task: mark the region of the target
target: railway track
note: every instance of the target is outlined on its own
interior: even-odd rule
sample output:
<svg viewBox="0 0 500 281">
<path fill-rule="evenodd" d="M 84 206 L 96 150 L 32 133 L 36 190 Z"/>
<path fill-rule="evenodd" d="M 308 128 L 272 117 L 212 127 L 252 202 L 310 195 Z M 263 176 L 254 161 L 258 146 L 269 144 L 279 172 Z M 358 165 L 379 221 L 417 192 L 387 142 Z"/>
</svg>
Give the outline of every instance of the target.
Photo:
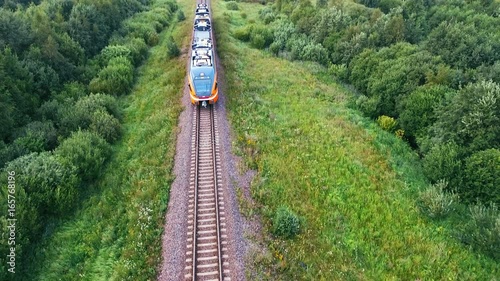
<svg viewBox="0 0 500 281">
<path fill-rule="evenodd" d="M 193 119 L 191 167 L 189 190 L 188 217 L 188 226 L 186 254 L 185 280 L 196 280 L 201 281 L 210 280 L 231 281 L 229 275 L 227 249 L 227 243 L 223 191 L 221 183 L 221 172 L 217 124 L 215 116 L 216 112 L 215 107 L 209 104 L 208 108 L 197 106 L 193 112 Z"/>
</svg>

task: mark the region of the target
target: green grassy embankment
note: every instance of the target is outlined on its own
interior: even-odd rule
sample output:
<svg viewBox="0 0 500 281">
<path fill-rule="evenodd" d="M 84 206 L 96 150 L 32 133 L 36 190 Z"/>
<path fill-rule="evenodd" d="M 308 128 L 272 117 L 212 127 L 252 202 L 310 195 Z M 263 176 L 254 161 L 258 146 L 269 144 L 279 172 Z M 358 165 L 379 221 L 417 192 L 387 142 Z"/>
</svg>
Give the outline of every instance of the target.
<svg viewBox="0 0 500 281">
<path fill-rule="evenodd" d="M 499 275 L 498 263 L 466 249 L 453 236 L 452 229 L 440 222 L 430 221 L 421 216 L 416 206 L 416 194 L 427 185 L 416 156 L 404 142 L 377 127 L 373 122 L 348 109 L 346 104 L 350 94 L 328 77 L 324 68 L 314 64 L 288 61 L 274 57 L 268 53 L 254 49 L 230 36 L 231 30 L 257 20 L 257 13 L 263 6 L 258 4 L 240 3 L 238 11 L 228 11 L 224 1 L 214 1 L 213 6 L 218 52 L 226 72 L 225 91 L 228 98 L 227 108 L 236 138 L 236 152 L 244 157 L 245 166 L 259 171 L 250 189 L 257 205 L 251 207 L 261 215 L 266 231 L 271 230 L 271 221 L 278 206 L 287 205 L 302 218 L 302 229 L 300 234 L 292 240 L 274 238 L 269 234 L 264 238 L 270 250 L 270 255 L 256 254 L 252 255 L 254 272 L 248 272 L 249 280 L 260 278 L 271 280 L 493 280 Z"/>
<path fill-rule="evenodd" d="M 172 171 L 176 140 L 176 126 L 181 108 L 180 101 L 186 73 L 186 57 L 168 58 L 166 41 L 172 35 L 177 43 L 187 47 L 192 24 L 187 20 L 182 22 L 173 22 L 170 27 L 161 33 L 160 43 L 150 50 L 148 59 L 137 71 L 137 80 L 131 94 L 118 99 L 123 110 L 123 137 L 113 148 L 113 155 L 102 175 L 93 185 L 88 187 L 88 195 L 77 212 L 64 223 L 55 229 L 53 234 L 37 250 L 30 278 L 32 280 L 156 280 L 156 271 L 161 258 L 161 237 L 170 188 L 173 178 Z M 194 4 L 179 3 L 186 16 L 193 9 Z"/>
</svg>

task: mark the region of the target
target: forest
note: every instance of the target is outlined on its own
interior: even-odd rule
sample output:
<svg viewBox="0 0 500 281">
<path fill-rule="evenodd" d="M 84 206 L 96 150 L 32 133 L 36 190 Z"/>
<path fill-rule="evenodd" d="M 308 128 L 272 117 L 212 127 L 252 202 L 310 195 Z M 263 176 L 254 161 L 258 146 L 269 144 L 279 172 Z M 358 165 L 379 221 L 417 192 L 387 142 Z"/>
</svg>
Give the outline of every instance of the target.
<svg viewBox="0 0 500 281">
<path fill-rule="evenodd" d="M 174 1 L 161 1 L 157 3 L 147 0 L 121 0 L 99 1 L 77 0 L 17 1 L 1 0 L 0 5 L 0 139 L 0 165 L 3 169 L 0 178 L 1 186 L 7 186 L 9 175 L 15 173 L 15 206 L 16 232 L 15 249 L 17 268 L 29 269 L 23 258 L 34 244 L 50 234 L 54 221 L 72 213 L 85 193 L 85 187 L 100 175 L 101 169 L 111 154 L 113 144 L 121 137 L 121 111 L 116 98 L 128 94 L 134 82 L 135 69 L 146 58 L 149 48 L 159 43 L 159 32 L 169 25 L 174 15 L 185 16 L 177 14 L 178 6 Z M 1 256 L 0 279 L 5 280 L 1 274 L 7 274 L 6 254 Z M 7 230 L 7 211 L 0 214 L 0 227 Z M 1 188 L 1 206 L 7 206 L 7 188 Z M 2 236 L 0 251 L 8 254 L 7 236 Z"/>
<path fill-rule="evenodd" d="M 500 201 L 500 71 L 500 2 L 491 0 L 450 1 L 430 0 L 405 1 L 401 0 L 315 1 L 276 0 L 272 5 L 267 5 L 259 11 L 260 21 L 240 27 L 233 32 L 234 37 L 258 49 L 265 49 L 277 56 L 291 60 L 313 61 L 327 67 L 332 79 L 339 81 L 354 92 L 349 105 L 373 120 L 386 130 L 407 142 L 420 157 L 424 172 L 430 183 L 428 190 L 422 192 L 418 200 L 423 213 L 432 218 L 439 218 L 450 212 L 453 202 L 459 201 L 470 208 L 471 222 L 459 236 L 466 245 L 473 245 L 498 260 L 498 253 L 494 250 L 499 244 L 498 205 Z"/>
</svg>

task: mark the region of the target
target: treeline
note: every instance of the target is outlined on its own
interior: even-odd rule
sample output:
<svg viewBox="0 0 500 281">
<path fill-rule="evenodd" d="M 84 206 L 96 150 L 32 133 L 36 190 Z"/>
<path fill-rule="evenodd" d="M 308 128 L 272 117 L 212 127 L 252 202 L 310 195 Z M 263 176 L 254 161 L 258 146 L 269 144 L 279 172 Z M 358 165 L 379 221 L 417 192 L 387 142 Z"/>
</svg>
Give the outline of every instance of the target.
<svg viewBox="0 0 500 281">
<path fill-rule="evenodd" d="M 47 223 L 73 210 L 87 183 L 95 179 L 111 153 L 111 146 L 121 135 L 121 113 L 116 97 L 129 93 L 134 81 L 134 70 L 147 56 L 148 48 L 159 43 L 159 32 L 169 25 L 174 15 L 180 16 L 175 1 L 162 1 L 136 0 L 88 1 L 50 0 L 38 2 L 1 0 L 0 17 L 0 120 L 0 168 L 3 168 L 0 180 L 1 186 L 7 186 L 8 172 L 15 171 L 16 262 L 22 264 L 22 256 L 32 243 L 49 233 Z M 0 252 L 8 254 L 7 236 L 3 236 L 0 245 Z M 0 228 L 7 229 L 7 215 L 4 211 L 0 216 Z M 0 205 L 7 206 L 7 190 L 2 187 Z M 6 255 L 1 255 L 1 274 L 7 273 Z"/>
<path fill-rule="evenodd" d="M 327 66 L 332 76 L 354 86 L 358 94 L 352 104 L 387 130 L 408 141 L 421 157 L 425 173 L 437 192 L 434 201 L 426 203 L 439 205 L 442 210 L 457 194 L 461 201 L 471 205 L 479 203 L 485 205 L 500 203 L 500 31 L 500 2 L 491 0 L 452 1 L 426 0 L 405 1 L 399 0 L 360 0 L 355 3 L 348 1 L 318 0 L 314 6 L 309 0 L 276 0 L 272 5 L 268 5 L 259 12 L 261 22 L 235 29 L 233 36 L 257 48 L 266 49 L 279 56 L 293 60 L 311 60 Z M 478 240 L 476 244 L 488 245 L 486 251 L 498 258 L 492 245 L 498 246 L 499 228 L 494 225 L 499 213 L 494 205 L 484 212 L 483 231 L 490 233 L 488 242 Z M 484 233 L 475 236 L 485 238 Z"/>
</svg>

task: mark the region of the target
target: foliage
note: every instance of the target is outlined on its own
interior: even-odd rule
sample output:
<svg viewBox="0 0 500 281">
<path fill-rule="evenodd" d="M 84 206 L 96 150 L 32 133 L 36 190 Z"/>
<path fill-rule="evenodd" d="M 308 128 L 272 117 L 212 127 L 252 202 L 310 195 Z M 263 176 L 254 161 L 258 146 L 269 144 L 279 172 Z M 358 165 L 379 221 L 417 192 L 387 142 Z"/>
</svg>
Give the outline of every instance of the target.
<svg viewBox="0 0 500 281">
<path fill-rule="evenodd" d="M 115 142 L 120 136 L 121 132 L 121 126 L 119 121 L 115 117 L 111 115 L 105 110 L 99 109 L 94 112 L 91 117 L 91 122 L 89 127 L 90 131 L 94 132 L 99 135 L 107 141 L 111 143 Z"/>
<path fill-rule="evenodd" d="M 397 123 L 395 119 L 391 117 L 383 115 L 382 115 L 377 118 L 377 122 L 378 124 L 383 130 L 391 132 L 393 131 Z"/>
<path fill-rule="evenodd" d="M 226 3 L 226 6 L 228 10 L 238 10 L 239 8 L 239 7 L 236 1 L 230 1 Z"/>
<path fill-rule="evenodd" d="M 89 87 L 90 91 L 95 92 L 100 92 L 116 96 L 127 94 L 130 90 L 132 85 L 133 79 L 133 68 L 132 64 L 129 59 L 121 56 L 110 59 L 108 65 L 99 72 L 98 77 L 95 78 L 90 82 Z"/>
<path fill-rule="evenodd" d="M 499 174 L 500 168 L 500 149 L 488 149 L 486 150 L 477 152 L 468 157 L 465 161 L 463 176 L 464 180 L 460 189 L 462 197 L 470 202 L 474 202 L 478 201 L 485 204 L 490 202 L 496 204 L 500 204 L 500 178 Z"/>
<path fill-rule="evenodd" d="M 243 3 L 248 19 L 234 18 L 229 22 L 224 18 L 224 2 L 219 2 L 214 8 L 222 9 L 221 14 L 215 14 L 215 30 L 218 35 L 217 47 L 226 76 L 226 104 L 231 125 L 234 131 L 235 151 L 242 159 L 242 164 L 257 171 L 250 189 L 262 219 L 264 238 L 256 243 L 262 243 L 269 250 L 256 256 L 249 271 L 249 280 L 293 280 L 464 279 L 494 279 L 498 274 L 497 263 L 486 257 L 469 251 L 454 239 L 455 226 L 463 224 L 462 216 L 453 212 L 442 220 L 424 220 L 416 205 L 417 193 L 430 185 L 421 170 L 418 154 L 411 150 L 407 144 L 382 130 L 367 118 L 359 116 L 357 111 L 347 108 L 348 100 L 351 95 L 342 84 L 335 83 L 325 68 L 312 63 L 287 61 L 240 43 L 228 33 L 256 19 L 261 5 Z M 306 221 L 296 239 L 285 239 L 271 235 L 277 208 L 284 205 L 291 206 Z M 298 5 L 298 1 L 278 0 L 274 6 L 280 5 L 284 12 L 271 24 L 270 29 Z M 289 52 L 285 47 L 278 51 L 278 56 L 288 58 Z M 351 18 L 362 21 L 366 10 L 360 10 L 358 15 Z M 457 209 L 462 210 L 463 206 L 459 203 Z M 457 188 L 450 184 L 449 189 Z M 285 36 L 297 36 L 291 33 Z"/>
<path fill-rule="evenodd" d="M 498 125 L 500 121 L 500 85 L 490 81 L 482 81 L 476 83 L 470 84 L 463 88 L 455 95 L 449 96 L 447 102 L 437 109 L 437 120 L 432 127 L 431 136 L 435 138 L 440 142 L 447 140 L 452 140 L 456 143 L 464 148 L 464 152 L 469 155 L 474 152 L 491 148 L 496 148 L 500 147 L 500 128 Z"/>
<path fill-rule="evenodd" d="M 447 181 L 441 180 L 436 183 L 430 186 L 425 190 L 419 193 L 419 197 L 417 202 L 421 212 L 427 216 L 431 218 L 442 218 L 448 215 L 449 212 L 453 210 L 453 204 L 458 201 L 458 196 L 454 193 L 445 191 L 447 188 Z"/>
<path fill-rule="evenodd" d="M 242 26 L 244 27 L 240 27 L 234 30 L 232 34 L 235 38 L 245 42 L 248 42 L 250 39 L 251 27 L 253 26 Z"/>
<path fill-rule="evenodd" d="M 177 20 L 180 21 L 184 21 L 186 18 L 182 10 L 180 8 L 177 12 Z"/>
<path fill-rule="evenodd" d="M 174 40 L 173 37 L 170 36 L 168 41 L 167 42 L 167 53 L 171 58 L 176 57 L 180 55 L 180 50 Z"/>
<path fill-rule="evenodd" d="M 457 188 L 459 185 L 459 180 L 456 175 L 461 174 L 462 164 L 460 160 L 459 153 L 460 147 L 451 141 L 447 143 L 433 146 L 432 148 L 423 160 L 423 165 L 424 171 L 429 180 L 434 183 L 442 179 L 446 180 L 450 184 L 452 188 Z"/>
<path fill-rule="evenodd" d="M 287 206 L 282 206 L 277 209 L 275 216 L 273 220 L 273 233 L 278 236 L 282 237 L 286 239 L 292 238 L 297 235 L 300 231 L 300 221 L 297 215 L 291 210 Z"/>
<path fill-rule="evenodd" d="M 408 135 L 415 136 L 424 136 L 427 134 L 427 130 L 437 119 L 435 112 L 435 108 L 439 106 L 444 99 L 446 94 L 453 91 L 453 90 L 447 87 L 439 85 L 425 85 L 417 88 L 402 100 L 401 104 L 400 115 L 398 119 L 398 122 L 402 128 L 406 131 Z"/>
<path fill-rule="evenodd" d="M 131 51 L 128 47 L 121 45 L 108 45 L 103 49 L 101 50 L 100 57 L 100 65 L 105 66 L 109 64 L 111 59 L 119 57 L 124 57 L 131 61 L 132 61 L 132 55 Z"/>
<path fill-rule="evenodd" d="M 470 207 L 470 218 L 466 226 L 463 230 L 461 236 L 462 241 L 468 245 L 470 245 L 475 249 L 487 254 L 498 262 L 500 259 L 500 255 L 498 251 L 500 244 L 500 213 L 496 204 L 491 204 L 487 206 L 479 204 Z"/>
<path fill-rule="evenodd" d="M 66 163 L 75 167 L 80 178 L 84 180 L 91 180 L 97 177 L 102 168 L 105 161 L 109 158 L 111 151 L 109 144 L 105 140 L 95 133 L 84 131 L 78 131 L 73 133 L 70 137 L 64 140 L 54 153 L 59 158 L 61 162 Z"/>
</svg>

